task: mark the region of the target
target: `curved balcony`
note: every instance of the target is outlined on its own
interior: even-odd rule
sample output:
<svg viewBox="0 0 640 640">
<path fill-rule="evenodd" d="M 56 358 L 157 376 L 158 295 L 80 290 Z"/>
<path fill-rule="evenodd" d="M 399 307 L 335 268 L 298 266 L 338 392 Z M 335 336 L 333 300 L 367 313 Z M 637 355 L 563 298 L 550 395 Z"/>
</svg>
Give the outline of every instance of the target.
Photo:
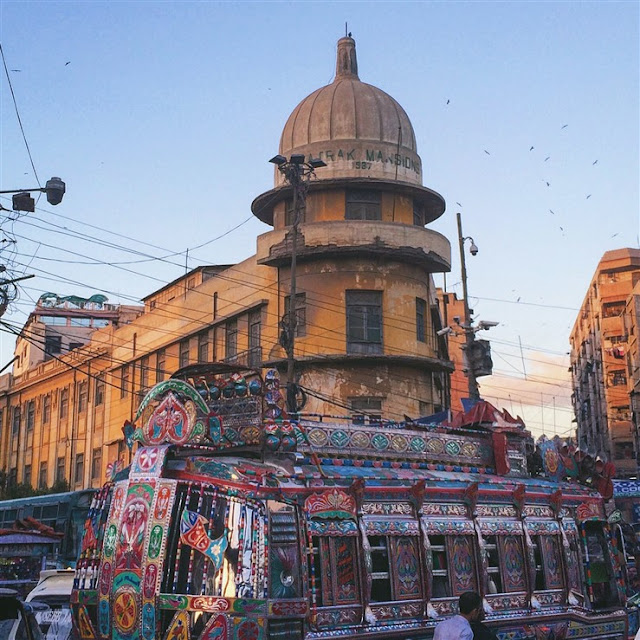
<svg viewBox="0 0 640 640">
<path fill-rule="evenodd" d="M 435 231 L 421 227 L 396 223 L 372 221 L 348 221 L 340 220 L 305 224 L 301 224 L 298 231 L 297 257 L 299 261 L 316 257 L 344 257 L 357 255 L 374 257 L 386 257 L 394 261 L 407 262 L 420 265 L 430 272 L 449 272 L 451 263 L 451 247 L 446 237 Z M 257 246 L 257 259 L 259 264 L 274 266 L 286 265 L 290 262 L 292 245 L 291 227 L 285 229 L 268 232 L 258 237 Z"/>
</svg>

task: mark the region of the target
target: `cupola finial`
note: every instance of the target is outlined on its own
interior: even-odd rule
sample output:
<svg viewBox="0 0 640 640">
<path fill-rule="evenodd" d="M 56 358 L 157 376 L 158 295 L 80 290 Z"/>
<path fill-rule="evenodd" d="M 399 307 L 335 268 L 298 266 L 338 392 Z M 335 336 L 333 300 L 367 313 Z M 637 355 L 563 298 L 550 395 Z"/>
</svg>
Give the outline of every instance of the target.
<svg viewBox="0 0 640 640">
<path fill-rule="evenodd" d="M 336 75 L 336 80 L 347 78 L 359 79 L 355 46 L 355 42 L 350 33 L 338 41 L 337 52 Z"/>
</svg>

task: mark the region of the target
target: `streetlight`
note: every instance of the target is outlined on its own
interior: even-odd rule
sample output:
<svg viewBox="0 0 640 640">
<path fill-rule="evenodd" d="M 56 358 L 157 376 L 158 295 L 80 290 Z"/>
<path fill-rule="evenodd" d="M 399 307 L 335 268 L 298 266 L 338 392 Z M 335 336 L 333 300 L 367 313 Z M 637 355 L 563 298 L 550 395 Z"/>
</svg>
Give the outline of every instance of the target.
<svg viewBox="0 0 640 640">
<path fill-rule="evenodd" d="M 66 184 L 58 177 L 53 177 L 46 182 L 45 187 L 41 187 L 29 189 L 0 190 L 0 194 L 15 194 L 12 199 L 13 205 L 13 210 L 20 211 L 35 212 L 35 202 L 29 192 L 34 191 L 45 193 L 49 204 L 53 205 L 57 205 L 61 202 L 66 190 Z"/>
<path fill-rule="evenodd" d="M 289 302 L 288 317 L 282 319 L 282 328 L 281 343 L 287 354 L 287 408 L 290 415 L 297 413 L 297 385 L 295 381 L 295 361 L 294 357 L 296 322 L 296 279 L 298 226 L 300 221 L 300 214 L 306 199 L 306 184 L 317 168 L 323 167 L 327 164 L 319 159 L 310 158 L 306 162 L 304 154 L 292 154 L 289 159 L 282 155 L 278 154 L 268 161 L 275 164 L 286 180 L 292 187 L 293 193 L 293 200 L 292 204 L 293 214 L 291 237 L 292 241 Z"/>
<path fill-rule="evenodd" d="M 465 358 L 467 362 L 468 393 L 471 400 L 476 401 L 480 399 L 479 390 L 474 370 L 472 365 L 471 358 L 475 337 L 475 333 L 472 326 L 472 320 L 470 314 L 468 299 L 466 265 L 464 251 L 464 244 L 466 240 L 470 240 L 469 252 L 474 256 L 478 254 L 478 248 L 472 237 L 464 237 L 462 230 L 461 215 L 458 211 L 457 216 L 458 235 L 461 264 L 461 271 L 463 291 L 464 309 L 464 323 L 463 327 L 465 335 Z"/>
</svg>

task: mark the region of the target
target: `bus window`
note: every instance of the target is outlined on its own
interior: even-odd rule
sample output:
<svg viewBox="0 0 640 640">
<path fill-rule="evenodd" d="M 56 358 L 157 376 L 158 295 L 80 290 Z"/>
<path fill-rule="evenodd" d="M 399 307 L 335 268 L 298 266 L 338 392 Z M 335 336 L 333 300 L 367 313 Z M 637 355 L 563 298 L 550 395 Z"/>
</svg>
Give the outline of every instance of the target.
<svg viewBox="0 0 640 640">
<path fill-rule="evenodd" d="M 489 589 L 489 593 L 503 593 L 503 588 L 500 570 L 499 548 L 497 536 L 487 536 L 485 539 L 485 549 L 487 556 L 487 568 Z"/>
<path fill-rule="evenodd" d="M 535 564 L 536 568 L 535 585 L 535 591 L 561 589 L 564 587 L 564 583 L 560 551 L 560 540 L 558 535 L 536 535 L 531 537 L 534 547 Z"/>
<path fill-rule="evenodd" d="M 372 576 L 370 602 L 386 602 L 422 598 L 422 586 L 419 549 L 419 538 L 415 536 L 390 536 L 368 535 L 371 556 Z"/>
<path fill-rule="evenodd" d="M 369 539 L 372 572 L 371 577 L 371 594 L 370 598 L 372 602 L 386 602 L 392 600 L 390 565 L 388 545 L 388 538 L 383 536 L 370 536 Z"/>
<path fill-rule="evenodd" d="M 588 569 L 587 580 L 590 575 L 593 598 L 592 603 L 594 610 L 618 604 L 618 594 L 609 551 L 609 547 L 604 532 L 602 523 L 596 522 L 584 522 L 587 563 L 586 569 Z"/>
<path fill-rule="evenodd" d="M 313 536 L 313 564 L 315 580 L 316 598 L 316 603 L 319 607 L 336 605 L 357 604 L 360 600 L 360 590 L 358 565 L 357 536 L 336 537 L 322 536 Z"/>
<path fill-rule="evenodd" d="M 451 596 L 451 587 L 449 581 L 448 563 L 447 558 L 446 541 L 445 536 L 437 535 L 430 536 L 429 538 L 432 555 L 433 569 L 432 598 L 442 598 Z"/>
<path fill-rule="evenodd" d="M 166 593 L 258 598 L 263 596 L 264 586 L 260 584 L 255 569 L 258 557 L 263 551 L 264 542 L 261 510 L 257 504 L 224 494 L 207 485 L 192 484 L 178 487 L 167 547 L 162 591 Z M 187 544 L 185 532 L 190 527 L 201 527 L 213 546 L 202 552 Z"/>
<path fill-rule="evenodd" d="M 270 535 L 269 539 L 270 553 L 270 565 L 269 595 L 274 598 L 297 598 L 302 597 L 300 566 L 300 548 L 299 535 L 300 527 L 294 507 L 274 501 L 268 501 Z"/>
<path fill-rule="evenodd" d="M 523 547 L 523 537 L 518 535 L 508 535 L 499 538 L 500 560 L 500 564 L 502 568 L 502 574 L 504 578 L 503 585 L 504 592 L 520 592 L 526 590 L 525 558 Z"/>
</svg>

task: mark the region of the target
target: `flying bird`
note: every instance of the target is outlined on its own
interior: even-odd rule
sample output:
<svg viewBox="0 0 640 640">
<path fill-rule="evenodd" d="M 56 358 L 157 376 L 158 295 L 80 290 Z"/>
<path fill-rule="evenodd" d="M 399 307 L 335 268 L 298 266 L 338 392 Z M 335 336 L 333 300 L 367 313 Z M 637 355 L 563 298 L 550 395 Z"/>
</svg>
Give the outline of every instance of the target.
<svg viewBox="0 0 640 640">
<path fill-rule="evenodd" d="M 596 165 L 598 162 L 597 158 L 592 164 L 592 165 Z"/>
<path fill-rule="evenodd" d="M 446 105 L 447 103 L 447 106 L 450 102 L 450 99 L 447 99 Z"/>
<path fill-rule="evenodd" d="M 11 69 L 12 72 L 21 72 L 21 69 Z"/>
<path fill-rule="evenodd" d="M 518 297 L 517 300 L 517 302 L 520 302 L 521 298 L 522 297 Z"/>
<path fill-rule="evenodd" d="M 69 65 L 71 61 L 67 61 L 65 64 L 65 66 Z"/>
<path fill-rule="evenodd" d="M 544 160 L 544 162 L 548 161 L 550 158 L 550 156 L 547 156 Z"/>
<path fill-rule="evenodd" d="M 490 152 L 485 149 L 484 151 L 486 153 L 484 154 L 491 155 Z"/>
<path fill-rule="evenodd" d="M 456 203 L 457 205 L 461 207 L 462 207 L 461 203 L 457 202 Z"/>
<path fill-rule="evenodd" d="M 619 235 L 619 232 L 618 232 L 614 234 L 610 237 L 613 238 Z"/>
<path fill-rule="evenodd" d="M 529 150 L 530 151 L 534 150 L 534 146 L 531 146 Z"/>
<path fill-rule="evenodd" d="M 547 181 L 545 181 L 547 187 L 551 186 L 549 185 L 551 184 Z"/>
<path fill-rule="evenodd" d="M 562 129 L 564 129 L 568 127 L 568 124 L 564 124 L 561 128 Z"/>
<path fill-rule="evenodd" d="M 556 214 L 552 211 L 554 210 L 549 209 L 550 213 L 554 215 Z"/>
<path fill-rule="evenodd" d="M 559 227 L 561 231 L 564 231 L 562 226 Z"/>
<path fill-rule="evenodd" d="M 590 194 L 586 196 L 586 199 L 589 199 L 591 196 L 591 194 Z"/>
</svg>

